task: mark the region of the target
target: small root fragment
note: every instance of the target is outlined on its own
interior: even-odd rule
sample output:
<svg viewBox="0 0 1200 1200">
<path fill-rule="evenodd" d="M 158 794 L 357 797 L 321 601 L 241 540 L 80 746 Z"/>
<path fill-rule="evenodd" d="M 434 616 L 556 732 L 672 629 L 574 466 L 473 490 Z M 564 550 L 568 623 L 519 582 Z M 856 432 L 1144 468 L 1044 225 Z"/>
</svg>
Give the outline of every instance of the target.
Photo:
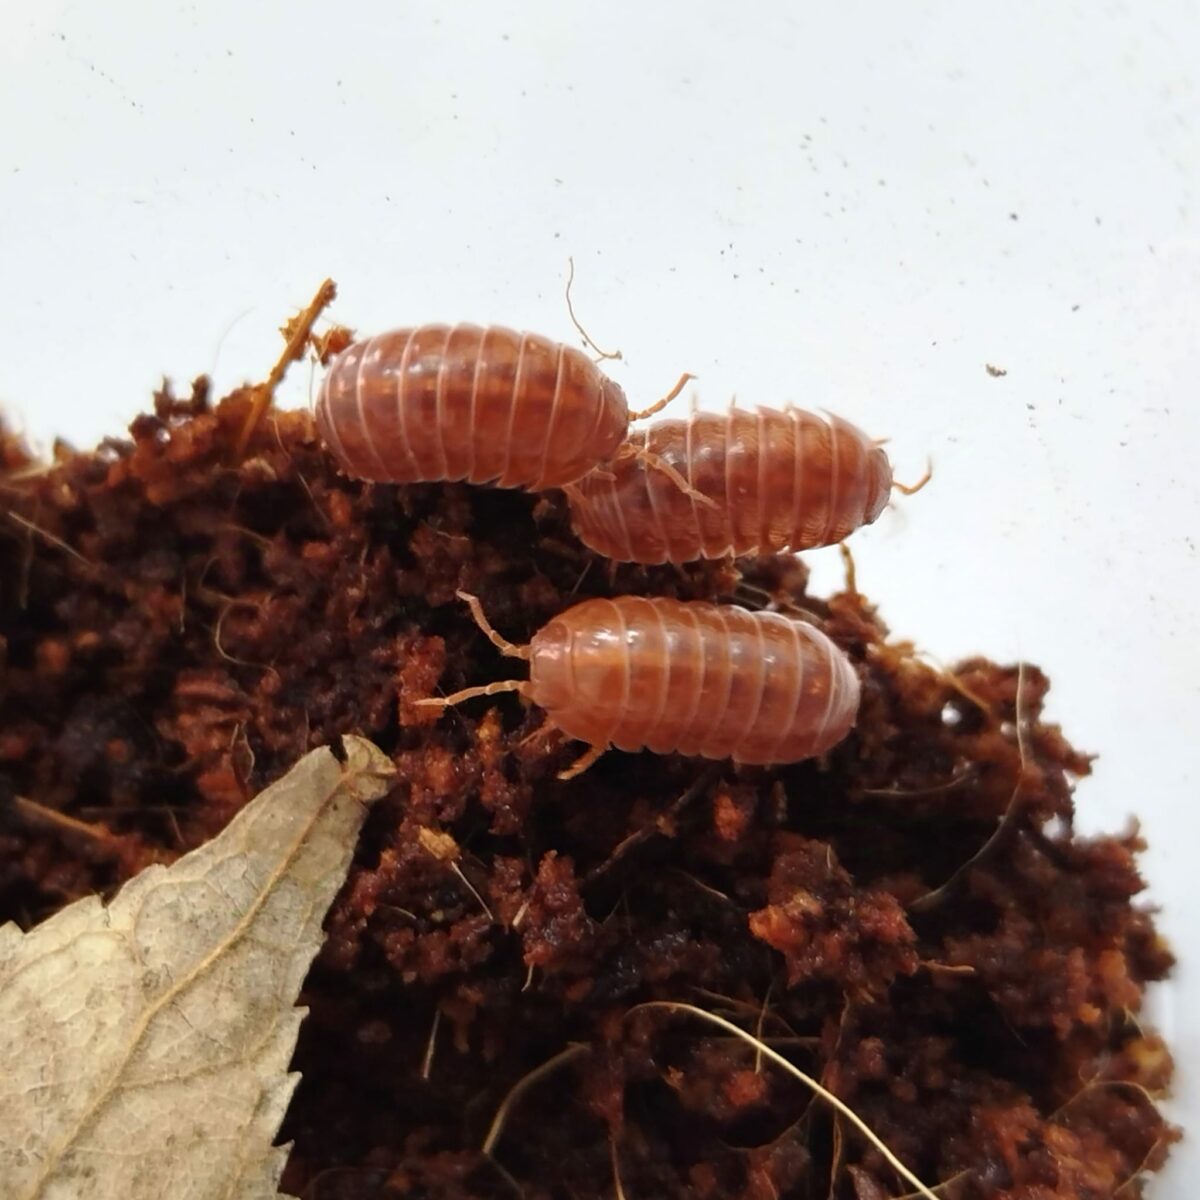
<svg viewBox="0 0 1200 1200">
<path fill-rule="evenodd" d="M 495 922 L 494 914 L 482 896 L 469 880 L 458 865 L 458 861 L 461 857 L 461 848 L 451 835 L 423 826 L 418 833 L 418 841 L 425 851 L 449 868 L 476 900 L 490 921 Z"/>
<path fill-rule="evenodd" d="M 420 1077 L 423 1082 L 428 1082 L 431 1075 L 441 1017 L 441 1009 L 435 1007 L 431 1029 L 421 1067 Z"/>
<path fill-rule="evenodd" d="M 15 522 L 31 533 L 35 534 L 53 546 L 67 553 L 86 566 L 93 567 L 93 563 L 77 550 L 60 538 L 15 512 L 10 511 L 6 514 Z"/>
<path fill-rule="evenodd" d="M 939 905 L 958 885 L 970 870 L 989 855 L 1013 829 L 1021 815 L 1020 797 L 1024 774 L 1029 761 L 1026 725 L 1025 694 L 1026 665 L 1023 660 L 1018 665 L 1015 711 L 1015 728 L 1019 754 L 1017 777 L 1005 811 L 994 831 L 969 860 L 960 865 L 943 884 L 919 897 L 908 906 L 911 912 L 924 913 Z"/>
<path fill-rule="evenodd" d="M 280 679 L 278 670 L 272 665 L 243 659 L 228 653 L 221 644 L 221 632 L 226 617 L 236 608 L 261 609 L 261 604 L 248 600 L 231 599 L 227 602 L 219 614 L 213 629 L 213 645 L 216 652 L 221 658 L 232 664 L 271 673 Z"/>
<path fill-rule="evenodd" d="M 601 863 L 587 873 L 584 879 L 585 887 L 606 873 L 617 862 L 623 858 L 632 850 L 668 825 L 690 804 L 715 782 L 720 772 L 720 766 L 714 766 L 700 776 L 656 818 L 623 839 Z"/>
<path fill-rule="evenodd" d="M 1146 1087 L 1135 1080 L 1115 1079 L 1091 1079 L 1047 1117 L 1048 1122 L 1056 1123 L 1064 1111 L 1090 1092 L 1103 1088 L 1126 1089 L 1148 1102 L 1153 1109 L 1163 1097 L 1157 1096 Z"/>
<path fill-rule="evenodd" d="M 586 347 L 590 348 L 595 354 L 597 363 L 605 361 L 622 360 L 623 356 L 621 351 L 610 352 L 602 350 L 586 331 L 576 316 L 573 306 L 571 292 L 575 274 L 573 257 L 568 256 L 569 272 L 565 290 L 565 297 L 570 320 L 581 337 Z"/>
<path fill-rule="evenodd" d="M 902 798 L 906 799 L 923 798 L 947 793 L 975 780 L 980 772 L 973 764 L 960 771 L 954 773 L 944 782 L 921 788 L 862 788 L 858 794 L 862 796 L 885 798 Z"/>
<path fill-rule="evenodd" d="M 475 898 L 490 921 L 494 923 L 495 919 L 493 912 L 476 888 L 472 885 L 457 863 L 450 863 L 450 868 Z"/>
<path fill-rule="evenodd" d="M 802 1083 L 854 1126 L 886 1160 L 890 1167 L 915 1189 L 913 1195 L 922 1197 L 926 1200 L 939 1200 L 935 1193 L 901 1162 L 882 1140 L 849 1105 L 768 1045 L 731 1022 L 688 1003 L 669 1001 L 651 1001 L 634 1006 L 626 1011 L 626 1017 L 638 1011 L 657 1009 L 688 1014 L 721 1028 L 751 1046 Z"/>
<path fill-rule="evenodd" d="M 1171 1140 L 1168 1135 L 1160 1134 L 1156 1139 L 1139 1164 L 1124 1182 L 1114 1189 L 1113 1194 L 1114 1200 L 1123 1195 L 1130 1186 L 1137 1182 L 1144 1172 L 1148 1170 L 1156 1155 Z"/>
<path fill-rule="evenodd" d="M 969 1177 L 972 1173 L 970 1169 L 965 1169 L 929 1189 L 936 1194 L 941 1193 L 943 1198 L 947 1189 Z M 916 1200 L 924 1193 L 915 1191 L 906 1193 L 895 1200 Z"/>
<path fill-rule="evenodd" d="M 762 1057 L 764 1024 L 768 1014 L 771 995 L 774 987 L 774 980 L 772 979 L 764 995 L 761 1007 L 755 1024 L 755 1037 L 760 1043 L 755 1052 L 755 1075 L 762 1074 Z"/>
<path fill-rule="evenodd" d="M 679 868 L 672 868 L 671 873 L 695 886 L 698 890 L 723 904 L 739 909 L 737 903 L 727 894 L 701 880 L 695 876 Z"/>
<path fill-rule="evenodd" d="M 618 1150 L 615 1137 L 610 1130 L 609 1142 L 610 1146 L 610 1159 L 613 1177 L 614 1195 L 614 1200 L 626 1200 L 626 1195 L 624 1191 L 620 1175 Z"/>
<path fill-rule="evenodd" d="M 481 1147 L 481 1153 L 489 1159 L 502 1134 L 505 1123 L 511 1110 L 526 1092 L 543 1078 L 590 1050 L 589 1046 L 583 1043 L 573 1043 L 529 1072 L 515 1083 L 501 1102 Z"/>
</svg>

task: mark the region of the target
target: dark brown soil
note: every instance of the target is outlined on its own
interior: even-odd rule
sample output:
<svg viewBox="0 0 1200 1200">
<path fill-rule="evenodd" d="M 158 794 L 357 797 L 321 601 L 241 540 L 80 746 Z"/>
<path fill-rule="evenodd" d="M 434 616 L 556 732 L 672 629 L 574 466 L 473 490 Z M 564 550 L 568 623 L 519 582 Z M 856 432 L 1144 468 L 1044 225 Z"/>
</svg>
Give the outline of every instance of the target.
<svg viewBox="0 0 1200 1200">
<path fill-rule="evenodd" d="M 777 559 L 665 569 L 613 568 L 578 547 L 556 499 L 463 486 L 369 487 L 336 476 L 305 414 L 268 414 L 241 458 L 236 451 L 253 394 L 243 391 L 210 412 L 202 384 L 187 403 L 162 395 L 125 441 L 36 470 L 11 438 L 0 443 L 0 916 L 28 926 L 80 895 L 111 891 L 143 866 L 195 847 L 307 749 L 362 731 L 396 757 L 400 784 L 372 813 L 302 1000 L 309 1007 L 294 1065 L 304 1073 L 283 1132 L 294 1144 L 285 1188 L 313 1199 L 499 1197 L 874 1200 L 911 1191 L 857 1132 L 749 1046 L 686 1014 L 638 1006 L 653 1000 L 685 1001 L 734 1020 L 842 1096 L 923 1180 L 962 1200 L 1136 1197 L 1174 1135 L 1154 1106 L 1172 1071 L 1168 1051 L 1136 1018 L 1146 981 L 1164 977 L 1172 961 L 1137 896 L 1137 833 L 1088 841 L 1072 834 L 1072 786 L 1090 762 L 1039 716 L 1048 684 L 1042 672 L 977 659 L 944 673 L 893 640 L 862 596 L 808 597 L 801 564 Z M 454 596 L 460 586 L 478 594 L 497 628 L 518 642 L 575 599 L 623 592 L 779 605 L 823 626 L 860 666 L 865 692 L 858 730 L 826 760 L 768 770 L 616 752 L 569 784 L 555 777 L 583 748 L 537 733 L 542 716 L 512 696 L 473 702 L 442 717 L 411 702 L 511 672 Z M 498 1108 L 517 1081 L 554 1059 L 510 1107 L 490 1157 L 480 1153 Z M 1011 817 L 977 864 L 958 875 L 1011 807 Z"/>
</svg>

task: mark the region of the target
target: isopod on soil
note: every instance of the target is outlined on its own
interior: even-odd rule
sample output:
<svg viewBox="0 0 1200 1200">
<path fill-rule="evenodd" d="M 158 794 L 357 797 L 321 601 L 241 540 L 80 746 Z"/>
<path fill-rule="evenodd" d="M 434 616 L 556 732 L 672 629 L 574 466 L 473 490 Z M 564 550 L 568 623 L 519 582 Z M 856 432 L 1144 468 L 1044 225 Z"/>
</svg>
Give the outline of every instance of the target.
<svg viewBox="0 0 1200 1200">
<path fill-rule="evenodd" d="M 650 564 L 814 548 L 839 542 L 860 526 L 873 522 L 884 508 L 893 487 L 908 494 L 924 485 L 929 475 L 911 487 L 894 482 L 890 462 L 880 443 L 837 415 L 821 416 L 795 407 L 742 409 L 732 406 L 724 413 L 693 412 L 687 420 L 662 420 L 630 437 L 633 452 L 566 487 L 575 533 L 589 548 L 614 560 Z M 685 488 L 667 480 L 665 471 L 646 471 L 644 460 L 656 460 L 682 478 Z"/>
<path fill-rule="evenodd" d="M 630 596 L 584 600 L 550 620 L 525 647 L 511 644 L 490 626 L 476 597 L 460 592 L 478 625 L 503 654 L 530 661 L 530 679 L 500 681 L 417 703 L 445 708 L 479 696 L 517 690 L 546 711 L 548 723 L 592 748 L 559 778 L 580 774 L 611 746 L 626 751 L 648 750 L 755 764 L 789 763 L 824 753 L 844 737 L 856 721 L 860 682 L 848 658 L 828 637 L 810 625 L 769 612 L 753 612 L 733 606 Z"/>
<path fill-rule="evenodd" d="M 559 487 L 581 478 L 599 464 L 622 459 L 629 423 L 658 411 L 679 393 L 690 376 L 684 375 L 669 395 L 641 412 L 630 413 L 623 390 L 580 351 L 540 336 L 497 326 L 431 324 L 389 332 L 351 344 L 334 360 L 322 383 L 315 410 L 320 435 L 345 473 L 366 480 L 397 483 L 457 481 L 536 490 Z"/>
</svg>

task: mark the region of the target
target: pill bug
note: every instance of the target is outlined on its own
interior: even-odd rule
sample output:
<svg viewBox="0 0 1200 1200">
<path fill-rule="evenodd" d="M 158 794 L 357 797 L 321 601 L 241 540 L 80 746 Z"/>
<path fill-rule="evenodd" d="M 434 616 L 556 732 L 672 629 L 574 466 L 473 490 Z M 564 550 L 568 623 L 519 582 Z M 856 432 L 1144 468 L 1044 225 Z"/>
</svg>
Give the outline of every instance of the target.
<svg viewBox="0 0 1200 1200">
<path fill-rule="evenodd" d="M 733 606 L 629 596 L 582 601 L 548 622 L 525 647 L 511 644 L 490 627 L 476 598 L 460 591 L 480 627 L 502 653 L 530 661 L 530 677 L 467 688 L 445 698 L 418 701 L 425 706 L 447 707 L 480 696 L 518 690 L 545 710 L 550 724 L 592 748 L 559 778 L 569 778 L 588 768 L 610 745 L 626 751 L 648 750 L 757 764 L 786 763 L 822 754 L 842 739 L 856 721 L 860 683 L 848 659 L 827 636 L 811 626 L 770 612 L 753 612 Z"/>
<path fill-rule="evenodd" d="M 428 324 L 396 330 L 353 343 L 334 360 L 322 383 L 315 410 L 319 433 L 345 473 L 366 480 L 396 483 L 458 481 L 537 490 L 566 485 L 616 455 L 625 441 L 629 422 L 656 412 L 683 388 L 683 379 L 670 395 L 642 412 L 630 413 L 623 390 L 580 351 L 537 335 L 498 326 Z"/>
<path fill-rule="evenodd" d="M 724 413 L 693 412 L 688 420 L 663 420 L 629 437 L 633 452 L 566 488 L 575 532 L 588 547 L 612 559 L 649 564 L 813 548 L 839 542 L 860 526 L 875 521 L 894 487 L 909 494 L 925 482 L 908 487 L 894 482 L 889 461 L 880 444 L 839 416 L 824 417 L 798 408 L 744 410 L 733 406 Z M 655 459 L 682 478 L 684 486 L 675 485 L 664 470 L 647 471 L 645 459 Z"/>
</svg>

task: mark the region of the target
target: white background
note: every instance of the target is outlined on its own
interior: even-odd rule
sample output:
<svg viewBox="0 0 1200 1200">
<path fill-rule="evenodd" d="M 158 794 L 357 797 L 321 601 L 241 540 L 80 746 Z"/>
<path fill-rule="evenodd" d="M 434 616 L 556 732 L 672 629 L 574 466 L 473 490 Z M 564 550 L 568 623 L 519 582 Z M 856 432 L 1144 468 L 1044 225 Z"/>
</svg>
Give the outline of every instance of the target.
<svg viewBox="0 0 1200 1200">
<path fill-rule="evenodd" d="M 1050 711 L 1077 744 L 1103 755 L 1077 796 L 1085 828 L 1115 828 L 1136 811 L 1153 845 L 1145 861 L 1166 929 L 1186 962 L 1153 1009 L 1179 1053 L 1179 1116 L 1200 1117 L 1196 771 L 1200 700 L 1197 608 L 1200 280 L 1200 15 L 1190 0 L 1110 3 L 574 3 L 37 3 L 0 1 L 0 407 L 37 441 L 61 434 L 83 447 L 124 427 L 165 372 L 181 382 L 212 370 L 219 390 L 264 374 L 280 347 L 275 327 L 330 274 L 341 287 L 335 318 L 366 332 L 426 320 L 495 321 L 572 339 L 562 294 L 568 253 L 577 261 L 576 304 L 595 338 L 626 353 L 612 371 L 639 406 L 691 369 L 702 404 L 791 402 L 832 408 L 890 443 L 899 477 L 915 477 L 932 454 L 935 482 L 853 540 L 863 585 L 893 626 L 945 661 L 972 652 L 1041 663 L 1055 679 Z M 1200 1154 L 1185 1142 L 1155 1196 L 1191 1195 Z M 295 369 L 284 392 L 292 404 L 308 401 L 309 375 Z M 812 556 L 824 587 L 836 580 L 831 551 Z"/>
</svg>

